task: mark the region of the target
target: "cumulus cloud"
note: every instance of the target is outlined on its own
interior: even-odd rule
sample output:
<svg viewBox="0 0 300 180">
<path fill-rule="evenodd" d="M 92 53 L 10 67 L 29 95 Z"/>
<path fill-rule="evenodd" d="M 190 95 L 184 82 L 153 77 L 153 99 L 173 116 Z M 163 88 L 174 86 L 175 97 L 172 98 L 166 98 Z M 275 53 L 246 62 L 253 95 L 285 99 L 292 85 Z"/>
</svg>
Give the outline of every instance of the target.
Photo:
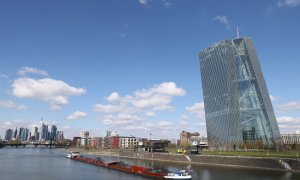
<svg viewBox="0 0 300 180">
<path fill-rule="evenodd" d="M 164 3 L 165 8 L 171 8 L 173 4 L 172 4 L 171 0 L 163 0 L 163 5 Z"/>
<path fill-rule="evenodd" d="M 83 118 L 87 116 L 87 113 L 79 111 L 76 111 L 74 112 L 67 117 L 68 120 L 75 120 Z"/>
<path fill-rule="evenodd" d="M 295 133 L 296 131 L 300 131 L 300 118 L 298 117 L 285 116 L 281 116 L 276 118 L 278 123 L 279 129 L 280 127 L 280 132 L 283 133 Z"/>
<path fill-rule="evenodd" d="M 277 6 L 282 7 L 282 6 L 291 7 L 295 7 L 299 5 L 300 4 L 300 0 L 280 0 L 277 2 Z"/>
<path fill-rule="evenodd" d="M 283 111 L 285 112 L 289 111 L 300 110 L 300 102 L 289 102 L 278 106 L 277 108 L 279 111 Z"/>
<path fill-rule="evenodd" d="M 132 101 L 131 100 L 132 105 L 138 108 L 139 108 L 157 107 L 169 104 L 171 102 L 172 98 L 171 96 L 166 96 L 159 94 L 155 94 L 149 97 L 143 98 L 138 98 Z"/>
<path fill-rule="evenodd" d="M 126 125 L 131 125 L 135 124 L 139 121 L 141 120 L 138 116 L 130 114 L 125 113 L 121 113 L 117 115 L 108 115 L 104 118 L 103 123 L 107 125 L 115 126 Z"/>
<path fill-rule="evenodd" d="M 204 119 L 205 114 L 204 103 L 205 102 L 201 102 L 199 103 L 195 103 L 191 106 L 186 107 L 186 109 L 189 113 L 194 114 L 199 118 Z"/>
<path fill-rule="evenodd" d="M 32 67 L 21 67 L 23 68 L 19 69 L 18 74 L 22 76 L 24 76 L 28 74 L 28 73 L 41 75 L 44 76 L 49 76 L 48 72 L 44 70 L 40 70 Z"/>
<path fill-rule="evenodd" d="M 119 112 L 125 112 L 132 111 L 130 112 L 143 111 L 156 111 L 171 110 L 175 108 L 170 105 L 174 96 L 184 96 L 187 92 L 182 88 L 178 87 L 174 82 L 165 82 L 160 84 L 155 84 L 151 87 L 147 89 L 138 90 L 133 93 L 133 95 L 120 96 L 117 92 L 114 92 L 106 98 L 111 104 L 103 105 L 105 104 L 98 104 L 94 105 L 94 110 L 98 112 L 108 113 Z"/>
<path fill-rule="evenodd" d="M 61 109 L 65 104 L 66 106 L 69 102 L 69 96 L 72 96 L 84 94 L 87 91 L 83 88 L 77 88 L 73 87 L 62 81 L 49 78 L 38 79 L 34 79 L 26 77 L 22 77 L 13 81 L 12 88 L 13 88 L 12 93 L 15 96 L 21 98 L 28 98 L 48 102 L 51 104 L 52 109 Z"/>
<path fill-rule="evenodd" d="M 149 89 L 145 89 L 137 91 L 134 94 L 138 97 L 149 97 L 153 95 L 154 94 L 159 94 L 173 96 L 182 96 L 186 95 L 185 89 L 177 87 L 177 85 L 173 82 L 165 82 L 160 84 L 156 85 L 157 84 L 153 85 L 153 87 Z"/>
<path fill-rule="evenodd" d="M 226 26 L 226 28 L 228 28 L 229 30 L 230 25 L 229 21 L 226 16 L 216 15 L 218 16 L 214 17 L 214 20 L 217 21 L 222 24 Z"/>
<path fill-rule="evenodd" d="M 158 1 L 152 1 L 155 2 L 163 3 L 160 5 L 162 5 L 166 8 L 170 8 L 174 5 L 173 4 L 172 0 L 162 0 Z M 152 0 L 139 0 L 139 3 L 144 6 L 149 6 Z"/>
<path fill-rule="evenodd" d="M 178 96 L 182 96 L 186 95 L 186 91 L 182 88 L 177 86 L 174 82 L 164 82 L 159 84 L 155 84 L 148 88 L 137 90 L 130 94 L 122 96 L 115 92 L 106 97 L 107 104 L 94 104 L 94 111 L 107 114 L 100 118 L 103 124 L 110 126 L 116 129 L 127 131 L 134 130 L 140 130 L 158 132 L 156 133 L 171 131 L 175 129 L 178 130 L 180 126 L 185 125 L 185 123 L 176 123 L 168 121 L 157 121 L 158 111 L 167 111 L 175 109 L 171 104 L 173 99 Z M 151 123 L 146 119 L 151 117 Z"/>
<path fill-rule="evenodd" d="M 139 0 L 139 3 L 143 5 L 147 5 L 148 2 L 149 4 L 149 0 Z"/>
<path fill-rule="evenodd" d="M 113 92 L 111 95 L 106 98 L 109 102 L 110 100 L 110 102 L 119 100 L 120 98 L 119 94 L 117 92 Z"/>
<path fill-rule="evenodd" d="M 277 117 L 277 122 L 280 123 L 300 123 L 300 118 L 291 117 L 287 116 L 282 116 L 284 117 Z"/>
<path fill-rule="evenodd" d="M 94 111 L 99 112 L 108 113 L 112 113 L 123 112 L 124 109 L 122 107 L 115 105 L 109 105 L 97 104 L 95 105 L 94 106 Z"/>
<path fill-rule="evenodd" d="M 150 112 L 146 112 L 146 116 L 150 117 L 154 116 L 158 116 L 157 115 L 155 112 L 151 111 Z"/>
<path fill-rule="evenodd" d="M 11 100 L 0 100 L 0 107 L 10 109 L 14 109 L 23 110 L 27 108 L 26 106 L 21 104 L 19 105 L 14 102 Z"/>
<path fill-rule="evenodd" d="M 273 102 L 278 99 L 278 96 L 276 96 L 270 95 L 270 98 L 272 102 Z"/>
</svg>

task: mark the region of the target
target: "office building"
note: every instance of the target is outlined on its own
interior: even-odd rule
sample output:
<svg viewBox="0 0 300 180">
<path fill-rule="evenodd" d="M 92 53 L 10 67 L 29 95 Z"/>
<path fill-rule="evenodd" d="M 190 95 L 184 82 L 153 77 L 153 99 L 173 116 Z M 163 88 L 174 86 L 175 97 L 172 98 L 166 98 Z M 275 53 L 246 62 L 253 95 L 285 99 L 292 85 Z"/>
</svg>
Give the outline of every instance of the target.
<svg viewBox="0 0 300 180">
<path fill-rule="evenodd" d="M 219 148 L 220 147 L 232 148 L 249 141 L 259 141 L 266 145 L 271 146 L 281 142 L 281 137 L 267 88 L 258 59 L 252 42 L 250 38 L 236 38 L 238 39 L 220 41 L 209 47 L 201 51 L 199 55 L 205 112 L 208 140 L 211 147 Z"/>
<path fill-rule="evenodd" d="M 48 139 L 52 140 L 56 140 L 57 138 L 57 128 L 54 124 L 53 126 L 52 124 L 50 134 L 50 138 Z"/>
<path fill-rule="evenodd" d="M 12 139 L 13 134 L 13 130 L 11 129 L 7 129 L 5 135 L 5 140 L 9 141 L 10 140 Z"/>
</svg>

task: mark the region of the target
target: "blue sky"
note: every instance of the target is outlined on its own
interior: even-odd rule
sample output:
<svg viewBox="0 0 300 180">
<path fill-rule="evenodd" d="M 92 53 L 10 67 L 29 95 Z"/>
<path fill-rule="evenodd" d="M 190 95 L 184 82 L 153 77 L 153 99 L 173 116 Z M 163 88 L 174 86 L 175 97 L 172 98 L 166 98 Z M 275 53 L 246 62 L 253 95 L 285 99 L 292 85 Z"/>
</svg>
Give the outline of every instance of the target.
<svg viewBox="0 0 300 180">
<path fill-rule="evenodd" d="M 79 135 L 80 130 L 89 130 L 92 136 L 103 136 L 106 130 L 118 131 L 122 135 L 131 135 L 148 138 L 151 131 L 152 137 L 177 139 L 181 130 L 196 131 L 206 136 L 206 133 L 199 62 L 198 57 L 199 51 L 218 41 L 236 37 L 236 25 L 240 30 L 240 36 L 252 37 L 271 97 L 279 125 L 282 133 L 300 131 L 300 88 L 299 79 L 300 56 L 299 52 L 300 42 L 300 0 L 280 0 L 248 1 L 229 0 L 225 2 L 214 0 L 137 0 L 83 1 L 79 0 L 39 1 L 10 1 L 2 0 L 0 4 L 0 133 L 2 138 L 6 129 L 23 126 L 31 128 L 39 123 L 42 117 L 49 125 L 56 124 L 59 130 L 63 130 L 68 138 Z"/>
</svg>

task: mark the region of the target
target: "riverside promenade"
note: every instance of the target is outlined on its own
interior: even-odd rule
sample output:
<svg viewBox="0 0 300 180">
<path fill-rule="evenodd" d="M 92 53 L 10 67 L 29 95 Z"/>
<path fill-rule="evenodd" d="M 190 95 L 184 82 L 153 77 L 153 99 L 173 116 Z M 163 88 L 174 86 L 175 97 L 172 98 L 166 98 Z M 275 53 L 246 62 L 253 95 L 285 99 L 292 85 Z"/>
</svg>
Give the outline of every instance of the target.
<svg viewBox="0 0 300 180">
<path fill-rule="evenodd" d="M 87 154 L 107 156 L 123 157 L 126 158 L 141 159 L 157 161 L 161 161 L 181 163 L 185 163 L 205 165 L 218 166 L 238 167 L 247 168 L 253 168 L 283 171 L 300 172 L 300 158 L 289 158 L 267 157 L 257 157 L 235 156 L 208 155 L 191 155 L 168 153 L 148 153 L 144 152 L 122 151 L 91 151 L 85 150 L 81 153 Z"/>
</svg>

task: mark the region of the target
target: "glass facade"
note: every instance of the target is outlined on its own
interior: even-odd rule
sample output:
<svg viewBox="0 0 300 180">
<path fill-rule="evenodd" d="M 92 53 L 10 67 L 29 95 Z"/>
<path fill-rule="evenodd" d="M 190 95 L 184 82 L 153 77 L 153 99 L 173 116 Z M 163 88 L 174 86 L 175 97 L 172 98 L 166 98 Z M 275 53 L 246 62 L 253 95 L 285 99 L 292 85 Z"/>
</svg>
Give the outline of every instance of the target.
<svg viewBox="0 0 300 180">
<path fill-rule="evenodd" d="M 210 145 L 214 147 L 232 147 L 248 141 L 259 141 L 266 145 L 273 145 L 280 142 L 281 138 L 278 126 L 261 68 L 252 42 L 250 38 L 237 38 L 239 39 L 226 40 L 216 43 L 210 47 L 200 52 L 200 64 L 202 83 L 205 111 L 207 131 Z"/>
</svg>

